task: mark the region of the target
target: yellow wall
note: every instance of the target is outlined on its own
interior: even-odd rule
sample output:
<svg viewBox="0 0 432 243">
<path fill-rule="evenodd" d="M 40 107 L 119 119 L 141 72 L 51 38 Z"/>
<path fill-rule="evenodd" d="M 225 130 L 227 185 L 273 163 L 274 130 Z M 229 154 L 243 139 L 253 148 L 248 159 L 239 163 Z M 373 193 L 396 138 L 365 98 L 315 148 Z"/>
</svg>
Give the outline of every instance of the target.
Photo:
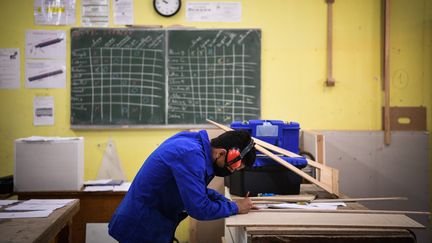
<svg viewBox="0 0 432 243">
<path fill-rule="evenodd" d="M 135 0 L 135 25 L 180 25 L 211 28 L 262 28 L 262 118 L 298 121 L 304 129 L 359 130 L 377 130 L 381 129 L 382 83 L 382 8 L 380 0 L 336 0 L 334 7 L 334 69 L 335 87 L 329 88 L 324 85 L 326 74 L 326 5 L 324 0 L 242 0 L 242 21 L 238 23 L 189 23 L 185 21 L 185 0 L 179 14 L 170 18 L 159 17 L 154 11 L 151 0 Z M 0 48 L 21 48 L 21 88 L 14 90 L 0 90 L 0 176 L 13 174 L 13 139 L 34 135 L 51 136 L 85 136 L 85 180 L 95 179 L 100 164 L 107 139 L 111 137 L 116 143 L 119 156 L 128 178 L 132 179 L 144 160 L 159 143 L 179 130 L 165 129 L 75 131 L 70 129 L 70 75 L 67 71 L 67 89 L 24 89 L 24 50 L 25 31 L 31 29 L 52 29 L 69 31 L 70 27 L 37 26 L 33 24 L 33 0 L 0 0 Z M 392 0 L 391 55 L 391 106 L 427 106 L 428 130 L 432 129 L 432 0 Z M 55 125 L 48 127 L 33 127 L 33 97 L 46 95 L 55 97 Z M 180 240 L 187 240 L 187 231 L 184 224 L 179 233 Z M 406 79 L 400 81 L 397 74 L 401 71 L 407 74 Z M 69 50 L 67 56 L 67 68 L 70 64 Z M 76 0 L 78 15 L 80 1 Z M 76 26 L 80 26 L 78 17 Z"/>
</svg>

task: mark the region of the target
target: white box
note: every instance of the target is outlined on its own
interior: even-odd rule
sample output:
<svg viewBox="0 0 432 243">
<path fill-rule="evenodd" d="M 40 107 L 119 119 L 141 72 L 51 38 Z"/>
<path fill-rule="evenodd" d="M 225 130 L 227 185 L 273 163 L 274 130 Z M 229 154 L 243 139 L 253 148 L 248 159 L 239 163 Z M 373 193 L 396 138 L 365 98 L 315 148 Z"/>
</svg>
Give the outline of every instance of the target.
<svg viewBox="0 0 432 243">
<path fill-rule="evenodd" d="M 84 170 L 84 142 L 82 137 L 76 138 L 60 138 L 33 137 L 29 138 L 15 140 L 15 144 L 14 149 L 15 153 L 14 174 L 14 189 L 16 192 L 41 191 L 80 191 L 83 184 Z"/>
</svg>

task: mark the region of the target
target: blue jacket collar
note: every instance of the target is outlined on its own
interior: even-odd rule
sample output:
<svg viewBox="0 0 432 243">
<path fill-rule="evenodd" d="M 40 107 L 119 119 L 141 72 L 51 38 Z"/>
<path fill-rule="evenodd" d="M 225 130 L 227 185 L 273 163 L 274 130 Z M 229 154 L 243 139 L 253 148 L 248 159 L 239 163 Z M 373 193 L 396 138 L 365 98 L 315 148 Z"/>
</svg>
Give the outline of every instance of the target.
<svg viewBox="0 0 432 243">
<path fill-rule="evenodd" d="M 212 179 L 214 176 L 213 163 L 211 151 L 211 146 L 209 138 L 207 132 L 204 130 L 200 130 L 199 133 L 200 136 L 202 141 L 205 153 L 206 164 L 206 168 L 207 176 L 211 177 Z"/>
</svg>

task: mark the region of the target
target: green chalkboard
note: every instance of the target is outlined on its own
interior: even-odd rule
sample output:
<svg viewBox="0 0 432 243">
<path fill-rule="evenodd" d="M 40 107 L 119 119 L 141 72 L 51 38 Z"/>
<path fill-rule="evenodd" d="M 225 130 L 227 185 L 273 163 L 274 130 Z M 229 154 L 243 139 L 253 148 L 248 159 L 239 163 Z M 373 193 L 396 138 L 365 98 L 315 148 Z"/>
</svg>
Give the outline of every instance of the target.
<svg viewBox="0 0 432 243">
<path fill-rule="evenodd" d="M 261 31 L 257 29 L 166 29 L 72 28 L 71 34 L 71 128 L 108 126 L 128 127 L 152 125 L 160 126 L 205 124 L 207 118 L 226 124 L 236 120 L 258 119 L 260 115 L 260 81 Z"/>
</svg>

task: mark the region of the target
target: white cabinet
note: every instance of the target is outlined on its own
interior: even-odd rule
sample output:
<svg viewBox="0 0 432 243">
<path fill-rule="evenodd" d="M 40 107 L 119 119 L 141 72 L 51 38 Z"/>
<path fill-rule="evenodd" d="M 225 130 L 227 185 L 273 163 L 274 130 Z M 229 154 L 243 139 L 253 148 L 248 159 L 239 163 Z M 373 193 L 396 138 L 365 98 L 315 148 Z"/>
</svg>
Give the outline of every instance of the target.
<svg viewBox="0 0 432 243">
<path fill-rule="evenodd" d="M 71 139 L 43 140 L 30 141 L 26 139 L 19 139 L 15 140 L 14 155 L 15 153 L 14 170 L 14 189 L 16 192 L 33 191 L 75 191 L 80 190 L 83 184 L 84 170 L 84 138 L 69 138 Z"/>
</svg>

